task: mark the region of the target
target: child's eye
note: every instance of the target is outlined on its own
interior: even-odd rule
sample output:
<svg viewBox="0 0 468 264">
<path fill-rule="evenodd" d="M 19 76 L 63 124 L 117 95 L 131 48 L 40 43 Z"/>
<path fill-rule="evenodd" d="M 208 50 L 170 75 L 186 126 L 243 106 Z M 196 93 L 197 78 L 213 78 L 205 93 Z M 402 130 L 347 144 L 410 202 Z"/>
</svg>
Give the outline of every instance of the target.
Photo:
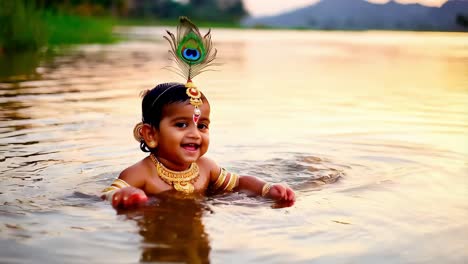
<svg viewBox="0 0 468 264">
<path fill-rule="evenodd" d="M 183 122 L 177 122 L 175 125 L 176 127 L 181 128 L 185 128 L 189 125 L 187 123 Z"/>
<path fill-rule="evenodd" d="M 203 130 L 204 130 L 208 129 L 208 125 L 206 124 L 200 123 L 202 124 L 198 124 L 198 129 Z"/>
</svg>

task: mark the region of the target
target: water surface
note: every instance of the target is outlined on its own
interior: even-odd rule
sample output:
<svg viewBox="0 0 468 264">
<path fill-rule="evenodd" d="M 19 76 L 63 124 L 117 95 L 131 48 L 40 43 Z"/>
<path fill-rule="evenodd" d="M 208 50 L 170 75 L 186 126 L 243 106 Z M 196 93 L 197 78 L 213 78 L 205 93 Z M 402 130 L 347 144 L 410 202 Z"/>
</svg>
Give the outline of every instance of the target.
<svg viewBox="0 0 468 264">
<path fill-rule="evenodd" d="M 133 126 L 140 120 L 140 92 L 166 81 L 185 81 L 161 68 L 167 65 L 167 44 L 162 38 L 163 28 L 119 28 L 118 33 L 130 36 L 127 41 L 111 45 L 84 45 L 72 47 L 51 58 L 41 59 L 34 55 L 1 59 L 0 104 L 0 263 L 133 263 L 137 262 L 242 263 L 467 263 L 466 244 L 468 240 L 468 181 L 468 35 L 464 33 L 274 31 L 270 30 L 212 30 L 222 66 L 216 71 L 200 75 L 195 81 L 209 99 L 212 108 L 211 143 L 208 156 L 232 171 L 258 176 L 268 181 L 289 183 L 297 192 L 297 203 L 291 208 L 278 208 L 269 201 L 240 194 L 203 198 L 184 199 L 165 196 L 153 198 L 148 206 L 140 210 L 116 211 L 95 196 L 123 169 L 144 157 L 132 135 Z"/>
</svg>

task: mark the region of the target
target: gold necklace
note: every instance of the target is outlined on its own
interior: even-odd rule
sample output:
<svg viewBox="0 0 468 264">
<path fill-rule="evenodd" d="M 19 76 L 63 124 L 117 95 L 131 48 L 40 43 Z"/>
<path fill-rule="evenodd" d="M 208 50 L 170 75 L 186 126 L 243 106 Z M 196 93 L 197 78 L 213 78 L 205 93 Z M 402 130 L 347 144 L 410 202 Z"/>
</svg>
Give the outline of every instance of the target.
<svg viewBox="0 0 468 264">
<path fill-rule="evenodd" d="M 167 168 L 151 153 L 150 157 L 154 164 L 155 164 L 158 175 L 161 179 L 169 185 L 173 186 L 174 189 L 178 191 L 183 192 L 187 194 L 193 193 L 195 189 L 193 183 L 199 175 L 199 168 L 196 163 L 192 163 L 188 169 L 183 171 L 174 171 Z"/>
</svg>

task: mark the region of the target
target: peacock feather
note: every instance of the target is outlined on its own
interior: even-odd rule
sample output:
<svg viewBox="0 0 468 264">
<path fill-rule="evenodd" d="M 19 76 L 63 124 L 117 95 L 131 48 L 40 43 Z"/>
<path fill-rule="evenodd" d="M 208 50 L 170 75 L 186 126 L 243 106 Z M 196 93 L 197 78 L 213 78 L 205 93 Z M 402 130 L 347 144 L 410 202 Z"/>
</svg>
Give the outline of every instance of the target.
<svg viewBox="0 0 468 264">
<path fill-rule="evenodd" d="M 176 36 L 167 30 L 168 36 L 163 36 L 170 44 L 171 49 L 169 51 L 172 60 L 176 62 L 177 67 L 171 66 L 165 67 L 175 72 L 189 81 L 194 77 L 202 72 L 206 71 L 206 68 L 211 65 L 216 65 L 213 62 L 216 57 L 217 50 L 213 48 L 211 37 L 211 32 L 210 30 L 202 37 L 197 26 L 192 23 L 187 17 L 180 17 L 180 22 L 177 28 L 177 32 Z"/>
</svg>

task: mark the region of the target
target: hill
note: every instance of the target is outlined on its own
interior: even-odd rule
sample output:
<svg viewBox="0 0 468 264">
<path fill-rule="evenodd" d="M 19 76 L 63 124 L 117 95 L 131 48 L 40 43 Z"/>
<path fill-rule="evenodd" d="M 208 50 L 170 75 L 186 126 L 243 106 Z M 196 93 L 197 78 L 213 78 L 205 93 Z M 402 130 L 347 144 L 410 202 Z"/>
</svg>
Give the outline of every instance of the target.
<svg viewBox="0 0 468 264">
<path fill-rule="evenodd" d="M 323 0 L 312 5 L 275 16 L 263 17 L 251 17 L 243 20 L 241 25 L 251 27 L 305 28 L 349 30 L 384 29 L 407 30 L 463 31 L 468 31 L 467 25 L 463 26 L 463 24 L 468 18 L 468 0 L 452 0 L 447 2 L 439 8 L 425 6 L 418 4 L 400 4 L 394 1 L 390 1 L 385 4 L 376 4 L 361 0 Z"/>
</svg>

